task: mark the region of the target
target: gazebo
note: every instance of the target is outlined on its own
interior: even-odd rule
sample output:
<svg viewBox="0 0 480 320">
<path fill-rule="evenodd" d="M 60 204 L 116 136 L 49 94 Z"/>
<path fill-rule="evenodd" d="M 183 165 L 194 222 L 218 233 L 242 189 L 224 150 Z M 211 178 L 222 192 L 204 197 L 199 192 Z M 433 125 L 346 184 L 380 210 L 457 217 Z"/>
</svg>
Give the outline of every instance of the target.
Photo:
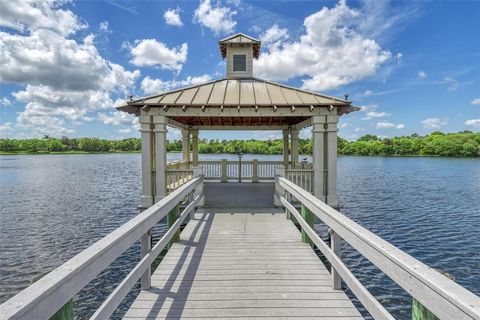
<svg viewBox="0 0 480 320">
<path fill-rule="evenodd" d="M 299 130 L 312 125 L 313 151 L 313 160 L 311 167 L 313 174 L 312 192 L 317 197 L 331 206 L 338 207 L 337 184 L 337 125 L 339 116 L 359 109 L 351 105 L 351 101 L 304 90 L 253 77 L 253 59 L 259 59 L 261 42 L 241 32 L 219 41 L 219 45 L 222 58 L 226 60 L 226 77 L 221 79 L 157 94 L 139 99 L 129 101 L 117 109 L 139 116 L 142 147 L 142 194 L 140 207 L 149 207 L 165 196 L 167 191 L 166 172 L 167 168 L 166 151 L 167 125 L 182 129 L 183 162 L 188 168 L 197 167 L 199 163 L 198 154 L 199 130 L 281 130 L 283 134 L 283 165 L 286 170 L 299 168 Z"/>
</svg>

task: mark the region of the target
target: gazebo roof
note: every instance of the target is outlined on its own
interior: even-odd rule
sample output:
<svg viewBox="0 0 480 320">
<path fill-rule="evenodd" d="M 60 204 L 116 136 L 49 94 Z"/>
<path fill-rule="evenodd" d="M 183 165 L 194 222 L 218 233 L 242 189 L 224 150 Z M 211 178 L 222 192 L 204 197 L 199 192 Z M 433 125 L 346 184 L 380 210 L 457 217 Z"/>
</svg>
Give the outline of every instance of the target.
<svg viewBox="0 0 480 320">
<path fill-rule="evenodd" d="M 178 89 L 132 101 L 128 101 L 127 105 L 119 107 L 118 110 L 124 111 L 130 113 L 139 114 L 139 109 L 145 106 L 156 107 L 201 107 L 206 108 L 217 107 L 257 107 L 259 108 L 276 106 L 280 108 L 285 107 L 314 107 L 318 106 L 333 107 L 351 106 L 351 101 L 320 94 L 268 81 L 255 78 L 249 79 L 231 79 L 225 78 L 205 83 Z"/>
</svg>

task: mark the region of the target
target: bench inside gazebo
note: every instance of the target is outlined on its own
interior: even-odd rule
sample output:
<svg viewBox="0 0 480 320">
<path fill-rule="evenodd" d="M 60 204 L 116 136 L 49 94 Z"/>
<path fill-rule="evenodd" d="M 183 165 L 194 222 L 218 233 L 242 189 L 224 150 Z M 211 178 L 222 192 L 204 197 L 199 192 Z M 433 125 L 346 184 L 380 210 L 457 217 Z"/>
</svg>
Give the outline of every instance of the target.
<svg viewBox="0 0 480 320">
<path fill-rule="evenodd" d="M 147 208 L 194 176 L 195 172 L 204 174 L 206 181 L 273 181 L 275 172 L 286 177 L 333 207 L 338 207 L 336 172 L 337 152 L 337 123 L 341 115 L 357 110 L 349 101 L 264 80 L 253 77 L 253 59 L 259 58 L 261 42 L 243 34 L 237 34 L 219 41 L 219 45 L 222 58 L 226 59 L 226 78 L 175 90 L 131 101 L 118 109 L 139 116 L 141 126 L 143 183 L 141 207 Z M 224 160 L 212 161 L 199 161 L 198 148 L 200 130 L 280 130 L 283 135 L 283 161 L 231 161 Z M 168 125 L 182 129 L 183 160 L 179 162 L 166 164 L 166 135 Z M 299 162 L 299 130 L 312 126 L 313 162 L 309 163 Z"/>
</svg>

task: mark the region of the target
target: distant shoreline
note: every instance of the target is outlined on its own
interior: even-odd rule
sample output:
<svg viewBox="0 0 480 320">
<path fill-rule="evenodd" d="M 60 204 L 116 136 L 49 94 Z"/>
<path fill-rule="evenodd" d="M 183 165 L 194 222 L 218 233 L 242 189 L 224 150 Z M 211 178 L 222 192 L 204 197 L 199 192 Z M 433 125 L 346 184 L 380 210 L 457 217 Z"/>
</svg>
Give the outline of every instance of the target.
<svg viewBox="0 0 480 320">
<path fill-rule="evenodd" d="M 141 154 L 141 151 L 121 151 L 99 152 L 74 151 L 54 152 L 4 152 L 0 151 L 0 156 L 30 155 L 93 155 L 120 154 Z M 423 158 L 438 158 L 461 159 L 479 159 L 479 157 L 459 156 L 450 156 L 428 155 L 370 155 L 348 154 L 338 154 L 338 156 L 361 157 L 370 157 L 393 158 L 416 158 L 414 157 Z M 277 155 L 281 154 L 270 154 L 250 153 L 246 154 L 253 155 L 264 156 Z M 199 153 L 202 154 L 210 155 L 221 154 L 226 154 L 235 155 L 235 153 Z M 181 153 L 178 151 L 168 151 L 168 153 Z"/>
<path fill-rule="evenodd" d="M 337 139 L 338 155 L 345 155 L 391 157 L 437 157 L 460 158 L 480 158 L 480 132 L 463 131 L 456 133 L 444 133 L 436 131 L 426 136 L 415 135 L 384 138 L 369 134 L 363 136 L 354 141 L 349 141 L 339 137 Z M 66 137 L 56 138 L 46 136 L 42 138 L 22 139 L 0 139 L 0 155 L 21 154 L 96 154 L 127 153 L 139 153 L 141 148 L 141 138 L 131 138 L 120 140 L 111 140 L 96 138 L 70 138 Z M 283 139 L 263 140 L 238 140 L 200 139 L 198 146 L 199 154 L 236 154 L 240 152 L 247 154 L 270 155 L 281 155 L 283 151 Z M 313 143 L 311 139 L 299 139 L 299 154 L 308 155 L 312 154 Z M 182 140 L 169 140 L 167 144 L 167 152 L 182 152 Z"/>
</svg>

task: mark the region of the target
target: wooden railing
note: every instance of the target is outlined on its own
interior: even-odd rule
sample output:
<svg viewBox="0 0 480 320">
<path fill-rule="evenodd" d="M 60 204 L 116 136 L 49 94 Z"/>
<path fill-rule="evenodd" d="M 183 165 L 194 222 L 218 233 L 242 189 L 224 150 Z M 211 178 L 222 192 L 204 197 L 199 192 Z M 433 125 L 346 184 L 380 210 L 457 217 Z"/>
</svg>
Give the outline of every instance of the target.
<svg viewBox="0 0 480 320">
<path fill-rule="evenodd" d="M 192 164 L 185 161 L 172 161 L 174 162 L 169 162 L 166 167 L 168 171 L 169 169 L 172 170 L 178 169 L 176 170 L 182 169 L 187 170 L 185 169 L 190 169 L 191 165 Z"/>
<path fill-rule="evenodd" d="M 374 319 L 395 319 L 392 315 L 386 310 L 354 275 L 341 260 L 340 247 L 342 239 L 366 258 L 425 307 L 441 319 L 453 319 L 457 320 L 468 319 L 480 319 L 480 298 L 433 269 L 392 245 L 351 220 L 284 177 L 276 176 L 276 198 L 286 208 L 287 216 L 293 215 L 302 228 L 302 232 L 322 253 L 332 266 L 332 285 L 334 289 L 341 289 L 342 279 Z M 307 215 L 314 215 L 329 227 L 331 243 L 330 247 L 326 244 L 313 228 L 313 220 Z M 288 200 L 292 196 L 302 203 L 302 215 Z"/>
<path fill-rule="evenodd" d="M 143 289 L 149 289 L 151 278 L 151 264 L 179 231 L 180 226 L 187 215 L 192 214 L 203 196 L 202 190 L 203 176 L 199 176 L 189 181 L 173 192 L 120 227 L 60 266 L 0 306 L 0 319 L 48 319 L 100 273 L 107 268 L 124 252 L 140 239 L 142 244 L 142 259 L 130 272 L 126 277 L 114 290 L 90 319 L 108 319 L 136 283 L 141 279 Z M 188 204 L 175 220 L 162 238 L 151 249 L 151 229 L 176 208 L 185 198 L 189 199 Z"/>
<path fill-rule="evenodd" d="M 313 181 L 314 173 L 313 169 L 286 169 L 285 172 L 285 177 L 289 180 L 308 192 L 312 194 L 313 194 Z"/>
<path fill-rule="evenodd" d="M 275 172 L 275 168 L 283 165 L 283 161 L 272 161 L 244 160 L 241 161 L 241 168 L 238 161 L 228 160 L 224 159 L 219 161 L 199 161 L 198 164 L 201 168 L 206 180 L 216 180 L 225 182 L 231 180 L 239 180 L 239 176 L 243 180 L 255 182 L 263 180 L 274 180 Z"/>
<path fill-rule="evenodd" d="M 168 195 L 170 193 L 181 186 L 193 178 L 193 170 L 183 169 L 168 169 L 165 171 L 166 179 L 166 191 Z"/>
</svg>

